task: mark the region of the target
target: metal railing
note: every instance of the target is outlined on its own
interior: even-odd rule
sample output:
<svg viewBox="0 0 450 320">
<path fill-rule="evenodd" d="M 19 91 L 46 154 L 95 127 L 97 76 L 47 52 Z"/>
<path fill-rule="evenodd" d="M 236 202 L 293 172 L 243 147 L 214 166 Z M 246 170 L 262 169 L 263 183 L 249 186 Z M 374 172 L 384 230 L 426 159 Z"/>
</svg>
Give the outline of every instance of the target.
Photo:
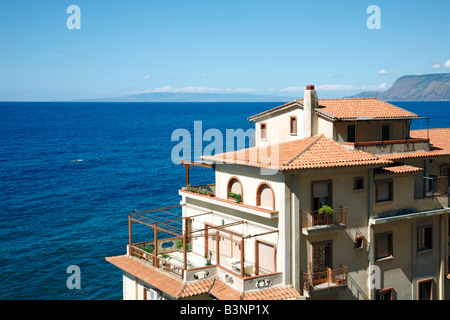
<svg viewBox="0 0 450 320">
<path fill-rule="evenodd" d="M 317 211 L 300 211 L 301 215 L 301 228 L 307 228 L 317 226 L 330 226 L 343 225 L 347 225 L 348 207 L 340 207 L 336 209 L 331 214 L 327 213 L 320 213 Z"/>
<path fill-rule="evenodd" d="M 447 176 L 441 176 L 439 177 L 423 177 L 428 187 L 426 193 L 425 191 L 425 196 L 429 196 L 444 195 L 448 194 L 449 181 Z"/>
<path fill-rule="evenodd" d="M 302 273 L 303 283 L 303 289 L 308 292 L 316 290 L 329 289 L 335 287 L 347 285 L 348 274 L 349 268 L 343 265 L 340 269 L 329 269 L 325 271 L 318 272 L 312 273 Z"/>
</svg>

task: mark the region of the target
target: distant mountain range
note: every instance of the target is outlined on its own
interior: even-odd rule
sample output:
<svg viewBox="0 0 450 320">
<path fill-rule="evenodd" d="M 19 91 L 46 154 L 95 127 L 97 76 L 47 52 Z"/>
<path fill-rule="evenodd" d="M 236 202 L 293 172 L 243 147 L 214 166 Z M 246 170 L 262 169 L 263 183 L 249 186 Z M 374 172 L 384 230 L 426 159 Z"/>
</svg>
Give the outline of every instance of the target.
<svg viewBox="0 0 450 320">
<path fill-rule="evenodd" d="M 394 83 L 391 88 L 385 91 L 375 91 L 363 92 L 346 98 L 378 97 L 383 100 L 394 101 L 450 101 L 450 73 L 438 73 L 440 74 L 416 75 L 409 75 L 398 78 Z"/>
<path fill-rule="evenodd" d="M 296 98 L 290 97 L 273 96 L 265 95 L 260 95 L 241 93 L 223 94 L 217 93 L 204 93 L 160 92 L 153 93 L 148 93 L 133 95 L 129 95 L 113 98 L 89 99 L 78 100 L 75 102 L 288 102 L 293 100 Z"/>
<path fill-rule="evenodd" d="M 391 88 L 385 91 L 375 91 L 363 92 L 345 98 L 377 97 L 383 100 L 394 101 L 450 101 L 450 73 L 437 73 L 439 74 L 417 75 L 408 75 L 398 78 L 394 83 Z M 246 93 L 197 93 L 175 92 L 154 92 L 110 98 L 86 99 L 76 101 L 79 102 L 288 102 L 298 98 L 302 98 L 302 93 L 295 97 L 250 94 Z"/>
</svg>

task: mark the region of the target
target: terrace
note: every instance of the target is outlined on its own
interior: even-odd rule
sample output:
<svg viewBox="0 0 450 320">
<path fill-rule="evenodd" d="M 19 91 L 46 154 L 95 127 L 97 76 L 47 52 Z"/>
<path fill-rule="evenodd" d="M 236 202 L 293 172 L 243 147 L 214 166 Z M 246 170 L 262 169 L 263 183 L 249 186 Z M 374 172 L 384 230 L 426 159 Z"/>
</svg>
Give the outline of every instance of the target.
<svg viewBox="0 0 450 320">
<path fill-rule="evenodd" d="M 255 228 L 243 227 L 249 222 L 241 220 L 237 220 L 226 223 L 222 220 L 222 225 L 214 225 L 204 222 L 209 221 L 218 213 L 207 211 L 186 217 L 182 217 L 180 210 L 185 205 L 174 205 L 141 212 L 134 212 L 129 215 L 129 234 L 128 255 L 142 260 L 152 266 L 164 271 L 185 282 L 217 277 L 235 289 L 242 292 L 247 288 L 270 286 L 282 283 L 282 273 L 276 271 L 276 251 L 257 246 L 258 243 L 266 243 L 266 237 L 276 234 L 278 230 L 261 228 L 260 232 L 249 234 L 248 230 L 256 231 Z M 133 242 L 133 231 L 138 229 L 137 225 L 144 230 L 144 237 L 151 237 L 148 240 Z"/>
</svg>

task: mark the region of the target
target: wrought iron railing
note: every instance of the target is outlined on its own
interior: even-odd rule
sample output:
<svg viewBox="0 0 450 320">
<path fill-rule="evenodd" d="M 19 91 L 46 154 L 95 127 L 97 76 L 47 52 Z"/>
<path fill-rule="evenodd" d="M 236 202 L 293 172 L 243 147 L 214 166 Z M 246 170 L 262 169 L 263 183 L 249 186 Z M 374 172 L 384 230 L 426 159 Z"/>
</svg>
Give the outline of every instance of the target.
<svg viewBox="0 0 450 320">
<path fill-rule="evenodd" d="M 329 289 L 335 287 L 347 285 L 348 273 L 348 267 L 344 266 L 338 269 L 329 269 L 325 271 L 318 272 L 312 273 L 302 273 L 303 283 L 303 289 L 308 292 L 315 291 L 313 290 Z"/>
<path fill-rule="evenodd" d="M 338 207 L 340 208 L 334 209 L 332 213 L 319 213 L 319 211 L 300 211 L 301 215 L 301 228 L 307 228 L 317 226 L 330 226 L 343 225 L 347 225 L 348 207 Z"/>
</svg>

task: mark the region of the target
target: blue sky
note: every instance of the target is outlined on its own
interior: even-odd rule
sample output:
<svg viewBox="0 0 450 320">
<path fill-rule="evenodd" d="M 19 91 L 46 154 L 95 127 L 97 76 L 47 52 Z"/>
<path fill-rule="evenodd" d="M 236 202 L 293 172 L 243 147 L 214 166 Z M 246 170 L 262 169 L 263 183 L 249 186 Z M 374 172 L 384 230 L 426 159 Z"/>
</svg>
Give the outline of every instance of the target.
<svg viewBox="0 0 450 320">
<path fill-rule="evenodd" d="M 126 1 L 62 0 L 16 0 L 0 2 L 0 100 L 36 101 L 113 97 L 129 94 L 160 91 L 209 92 L 242 92 L 302 97 L 304 85 L 315 84 L 320 98 L 340 97 L 363 91 L 389 88 L 395 80 L 402 75 L 450 72 L 450 1 L 357 0 L 347 1 L 263 1 L 213 1 L 163 1 L 141 0 Z M 70 30 L 65 23 L 70 15 L 65 12 L 70 5 L 78 5 L 81 11 L 81 30 Z M 381 29 L 369 30 L 365 24 L 370 15 L 366 11 L 370 5 L 377 5 L 381 11 Z"/>
</svg>

